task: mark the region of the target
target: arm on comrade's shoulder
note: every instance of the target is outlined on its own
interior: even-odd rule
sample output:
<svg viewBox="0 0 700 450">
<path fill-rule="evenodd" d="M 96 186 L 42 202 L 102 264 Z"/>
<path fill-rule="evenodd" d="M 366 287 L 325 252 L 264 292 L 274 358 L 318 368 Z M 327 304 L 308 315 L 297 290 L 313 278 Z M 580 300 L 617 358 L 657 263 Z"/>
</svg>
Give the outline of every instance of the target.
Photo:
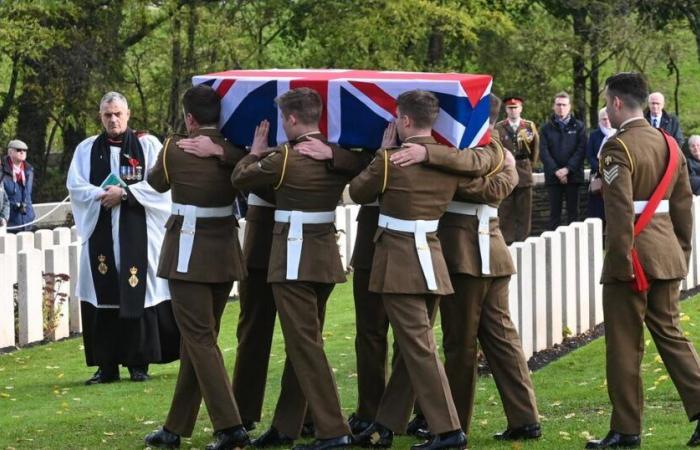
<svg viewBox="0 0 700 450">
<path fill-rule="evenodd" d="M 372 157 L 363 154 L 367 152 L 353 151 L 344 148 L 336 144 L 328 143 L 308 135 L 305 141 L 300 142 L 295 145 L 294 150 L 300 154 L 319 161 L 326 161 L 328 170 L 337 173 L 347 174 L 353 176 L 358 174 L 366 167 Z"/>
<path fill-rule="evenodd" d="M 616 138 L 606 142 L 601 153 L 600 166 L 604 181 L 602 191 L 606 217 L 615 219 L 607 221 L 606 258 L 606 271 L 608 276 L 619 281 L 630 281 L 633 277 L 633 270 L 630 254 L 634 239 L 633 235 L 635 218 L 632 180 L 633 162 L 629 159 L 628 154 Z"/>
<path fill-rule="evenodd" d="M 170 184 L 166 166 L 164 159 L 168 151 L 176 150 L 175 144 L 171 139 L 167 139 L 165 144 L 161 149 L 157 157 L 156 162 L 149 172 L 148 171 L 147 180 L 148 184 L 156 191 L 160 193 L 164 193 L 170 189 Z"/>
<path fill-rule="evenodd" d="M 687 162 L 682 152 L 679 150 L 679 175 L 672 192 L 669 201 L 669 212 L 675 234 L 681 247 L 684 252 L 686 263 L 689 261 L 692 247 L 693 221 L 692 211 L 693 195 L 690 186 Z"/>
<path fill-rule="evenodd" d="M 518 173 L 514 166 L 506 165 L 502 170 L 495 174 L 477 178 L 468 178 L 460 181 L 457 192 L 460 197 L 463 197 L 475 202 L 488 204 L 499 203 L 509 195 L 517 185 L 518 181 Z"/>
<path fill-rule="evenodd" d="M 228 167 L 234 167 L 245 155 L 245 150 L 238 146 L 234 145 L 225 140 L 223 146 L 213 141 L 209 136 L 200 135 L 195 137 L 181 139 L 177 142 L 177 146 L 187 153 L 192 154 L 200 158 L 215 157 L 219 158 L 219 163 Z"/>
<path fill-rule="evenodd" d="M 290 150 L 283 146 L 281 150 L 269 153 L 261 159 L 260 155 L 252 153 L 249 154 L 239 161 L 232 174 L 231 179 L 233 186 L 239 190 L 250 190 L 279 183 L 286 161 L 285 153 Z"/>
<path fill-rule="evenodd" d="M 475 177 L 485 175 L 496 168 L 500 161 L 492 152 L 480 147 L 472 149 L 466 149 L 461 151 L 455 148 L 438 144 L 424 144 L 427 152 L 425 164 L 438 169 L 442 171 L 470 177 Z"/>
<path fill-rule="evenodd" d="M 371 203 L 377 199 L 378 195 L 382 193 L 386 187 L 386 183 L 388 180 L 388 165 L 386 150 L 378 150 L 367 168 L 366 168 L 350 182 L 349 191 L 350 196 L 353 201 L 359 204 Z"/>
</svg>

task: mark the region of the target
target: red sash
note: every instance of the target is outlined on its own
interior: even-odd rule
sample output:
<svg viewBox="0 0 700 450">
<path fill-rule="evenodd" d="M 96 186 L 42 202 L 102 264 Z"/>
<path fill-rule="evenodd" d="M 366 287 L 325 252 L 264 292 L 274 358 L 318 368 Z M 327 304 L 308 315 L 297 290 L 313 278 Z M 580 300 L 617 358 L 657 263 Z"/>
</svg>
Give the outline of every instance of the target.
<svg viewBox="0 0 700 450">
<path fill-rule="evenodd" d="M 667 168 L 661 180 L 655 189 L 647 204 L 635 223 L 634 230 L 634 238 L 640 235 L 651 220 L 663 198 L 667 192 L 677 168 L 679 148 L 677 142 L 669 135 L 664 131 L 660 129 L 669 149 L 669 154 Z M 632 282 L 632 289 L 636 292 L 646 292 L 649 288 L 649 284 L 640 261 L 636 250 L 633 245 L 631 250 L 631 254 L 634 276 L 635 278 Z"/>
</svg>

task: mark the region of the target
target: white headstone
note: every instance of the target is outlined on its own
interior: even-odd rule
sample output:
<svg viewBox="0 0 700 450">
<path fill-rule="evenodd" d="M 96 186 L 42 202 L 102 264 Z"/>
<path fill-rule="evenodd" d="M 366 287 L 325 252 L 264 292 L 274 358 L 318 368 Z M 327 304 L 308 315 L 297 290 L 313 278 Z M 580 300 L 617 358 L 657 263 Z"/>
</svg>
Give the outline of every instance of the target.
<svg viewBox="0 0 700 450">
<path fill-rule="evenodd" d="M 17 238 L 17 252 L 30 248 L 34 248 L 34 232 L 23 231 L 16 234 Z"/>
<path fill-rule="evenodd" d="M 54 288 L 56 291 L 54 295 L 55 300 L 54 304 L 54 308 L 58 316 L 56 328 L 52 334 L 46 338 L 56 340 L 68 337 L 70 333 L 69 324 L 70 305 L 69 301 L 70 287 L 71 282 L 70 278 L 64 281 L 57 278 L 65 275 L 70 277 L 69 256 L 69 248 L 65 245 L 61 245 L 46 249 L 44 253 L 45 259 L 45 274 L 54 274 Z"/>
<path fill-rule="evenodd" d="M 560 226 L 555 231 L 561 235 L 561 258 L 560 262 L 562 274 L 561 278 L 562 308 L 563 324 L 567 333 L 574 334 L 577 332 L 577 305 L 576 264 L 576 242 L 574 229 L 570 226 Z"/>
<path fill-rule="evenodd" d="M 60 227 L 53 230 L 53 241 L 54 245 L 68 245 L 72 242 L 71 231 L 68 227 Z"/>
<path fill-rule="evenodd" d="M 531 276 L 533 307 L 533 347 L 534 351 L 539 351 L 547 348 L 547 294 L 546 271 L 546 249 L 545 240 L 540 237 L 531 237 L 526 239 L 525 244 L 530 246 L 531 256 L 532 278 Z"/>
<path fill-rule="evenodd" d="M 527 360 L 533 355 L 533 288 L 532 284 L 533 278 L 532 253 L 532 249 L 531 245 L 521 242 L 517 242 L 512 245 L 516 253 L 518 272 L 518 297 L 519 319 L 519 333 L 524 354 Z"/>
<path fill-rule="evenodd" d="M 70 292 L 68 313 L 69 319 L 69 328 L 71 333 L 81 333 L 82 331 L 81 309 L 80 300 L 76 294 L 76 290 L 78 277 L 81 246 L 77 241 L 69 245 L 69 274 L 71 278 L 70 283 Z"/>
<path fill-rule="evenodd" d="M 590 271 L 588 266 L 589 260 L 589 252 L 588 225 L 582 222 L 577 222 L 570 225 L 574 230 L 576 253 L 575 269 L 576 283 L 577 323 L 576 333 L 579 334 L 590 330 L 590 314 L 589 281 Z"/>
<path fill-rule="evenodd" d="M 545 263 L 544 267 L 545 273 L 547 316 L 547 347 L 551 347 L 562 342 L 563 336 L 563 318 L 562 279 L 561 256 L 561 237 L 558 232 L 548 231 L 541 235 L 545 242 Z"/>
<path fill-rule="evenodd" d="M 16 256 L 18 249 L 18 242 L 16 234 L 9 233 L 9 234 L 0 237 L 0 254 L 5 254 L 9 256 L 4 265 L 2 271 L 7 272 L 9 283 L 13 284 L 17 282 L 17 273 Z"/>
<path fill-rule="evenodd" d="M 76 242 L 80 240 L 77 228 L 74 224 L 70 229 L 71 231 L 71 240 L 72 242 Z"/>
<path fill-rule="evenodd" d="M 19 323 L 19 345 L 21 346 L 40 341 L 44 339 L 43 332 L 42 295 L 43 288 L 42 271 L 41 267 L 42 251 L 33 248 L 29 248 L 18 253 L 18 301 Z"/>
<path fill-rule="evenodd" d="M 243 248 L 245 236 L 246 225 L 247 223 L 245 219 L 240 219 L 239 222 L 238 234 L 239 242 L 241 246 L 241 248 Z"/>
<path fill-rule="evenodd" d="M 35 231 L 34 247 L 40 250 L 44 250 L 48 248 L 53 246 L 54 244 L 53 232 L 51 230 L 43 229 Z"/>
<path fill-rule="evenodd" d="M 603 230 L 602 221 L 597 218 L 590 218 L 585 221 L 588 227 L 588 241 L 589 259 L 588 263 L 589 271 L 589 308 L 590 316 L 589 320 L 591 328 L 603 322 L 602 297 L 602 285 L 600 282 L 602 270 L 604 250 L 603 245 Z"/>
<path fill-rule="evenodd" d="M 349 219 L 352 225 L 352 232 L 349 237 L 350 238 L 349 249 L 350 260 L 352 260 L 352 253 L 353 253 L 356 240 L 357 230 L 357 216 L 360 210 L 360 206 L 355 204 L 351 204 L 346 206 L 347 210 L 349 211 L 350 217 Z"/>
<path fill-rule="evenodd" d="M 695 196 L 693 203 L 693 237 L 690 264 L 694 267 L 694 277 L 692 281 L 692 289 L 700 284 L 700 196 Z"/>
<path fill-rule="evenodd" d="M 336 209 L 336 216 L 335 225 L 337 232 L 336 239 L 340 254 L 343 269 L 346 270 L 348 261 L 347 256 L 348 255 L 346 243 L 346 236 L 347 230 L 345 210 L 343 206 L 337 206 Z"/>
<path fill-rule="evenodd" d="M 16 253 L 8 254 L 0 253 L 0 267 L 4 268 L 0 272 L 0 349 L 15 346 L 15 318 L 14 311 L 13 288 L 14 282 L 11 281 L 9 271 L 4 269 L 17 265 L 9 263 L 11 258 L 14 263 Z"/>
</svg>

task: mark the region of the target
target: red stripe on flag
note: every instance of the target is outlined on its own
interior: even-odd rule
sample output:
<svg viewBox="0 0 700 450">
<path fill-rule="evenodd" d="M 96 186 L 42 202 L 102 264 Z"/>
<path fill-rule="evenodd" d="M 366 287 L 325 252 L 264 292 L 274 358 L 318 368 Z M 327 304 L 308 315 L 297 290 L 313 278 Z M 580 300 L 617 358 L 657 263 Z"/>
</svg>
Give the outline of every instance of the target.
<svg viewBox="0 0 700 450">
<path fill-rule="evenodd" d="M 216 91 L 221 98 L 223 98 L 236 81 L 235 79 L 223 79 L 219 85 Z"/>
<path fill-rule="evenodd" d="M 396 102 L 394 98 L 376 85 L 377 84 L 357 81 L 350 81 L 351 86 L 352 85 L 370 98 L 375 103 L 393 116 L 396 117 Z"/>
<path fill-rule="evenodd" d="M 462 87 L 465 91 L 472 107 L 474 109 L 483 96 L 486 90 L 489 86 L 492 79 L 490 76 L 484 75 L 480 75 L 478 76 L 474 76 L 467 79 L 463 79 L 460 83 Z"/>
<path fill-rule="evenodd" d="M 489 144 L 491 139 L 491 133 L 489 129 L 487 129 L 487 130 L 484 134 L 480 140 L 477 145 L 480 146 L 485 146 Z"/>
<path fill-rule="evenodd" d="M 315 90 L 321 96 L 323 107 L 319 125 L 319 129 L 324 136 L 328 136 L 327 106 L 328 92 L 328 80 L 300 79 L 296 79 L 294 80 L 290 80 L 290 90 L 298 88 L 305 87 Z"/>
<path fill-rule="evenodd" d="M 439 133 L 433 129 L 431 133 L 432 135 L 436 140 L 438 142 L 441 144 L 452 147 L 455 147 L 455 145 L 449 141 L 443 136 Z"/>
</svg>

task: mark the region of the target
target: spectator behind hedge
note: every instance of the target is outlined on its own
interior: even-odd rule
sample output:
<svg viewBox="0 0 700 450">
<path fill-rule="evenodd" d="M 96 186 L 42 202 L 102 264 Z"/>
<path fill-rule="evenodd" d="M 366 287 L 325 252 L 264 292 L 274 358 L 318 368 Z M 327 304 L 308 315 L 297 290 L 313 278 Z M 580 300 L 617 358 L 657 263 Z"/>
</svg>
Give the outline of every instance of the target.
<svg viewBox="0 0 700 450">
<path fill-rule="evenodd" d="M 34 175 L 33 167 L 26 162 L 28 146 L 23 141 L 15 139 L 8 143 L 8 155 L 3 159 L 2 168 L 2 184 L 7 195 L 10 205 L 10 213 L 8 223 L 8 227 L 21 226 L 12 232 L 27 231 L 34 227 L 20 227 L 32 221 L 33 221 L 35 216 L 32 204 L 32 190 Z"/>
<path fill-rule="evenodd" d="M 700 195 L 700 135 L 692 135 L 688 140 L 689 151 L 687 160 L 691 187 L 694 195 Z"/>
</svg>

